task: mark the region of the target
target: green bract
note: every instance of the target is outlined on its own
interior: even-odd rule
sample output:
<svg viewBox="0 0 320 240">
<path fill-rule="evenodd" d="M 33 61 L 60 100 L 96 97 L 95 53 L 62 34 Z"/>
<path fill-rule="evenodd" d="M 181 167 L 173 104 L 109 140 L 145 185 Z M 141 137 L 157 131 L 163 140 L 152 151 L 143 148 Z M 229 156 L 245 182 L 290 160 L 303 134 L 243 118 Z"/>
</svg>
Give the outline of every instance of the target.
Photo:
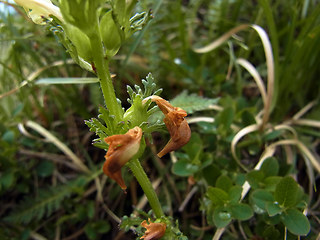
<svg viewBox="0 0 320 240">
<path fill-rule="evenodd" d="M 88 35 L 90 35 L 96 31 L 97 22 L 98 18 L 98 11 L 100 8 L 101 0 L 60 0 L 60 7 L 63 17 L 66 22 L 75 26 L 80 29 Z"/>
<path fill-rule="evenodd" d="M 120 49 L 121 43 L 121 37 L 120 35 L 121 31 L 114 21 L 112 15 L 112 11 L 108 11 L 102 18 L 100 24 L 100 30 L 103 42 L 106 49 L 106 55 L 110 57 L 114 56 L 118 51 Z"/>
<path fill-rule="evenodd" d="M 87 35 L 83 32 L 77 27 L 69 24 L 65 27 L 65 31 L 68 37 L 74 45 L 76 48 L 78 55 L 86 61 L 89 62 L 93 61 L 92 60 L 92 54 L 90 41 Z"/>
</svg>

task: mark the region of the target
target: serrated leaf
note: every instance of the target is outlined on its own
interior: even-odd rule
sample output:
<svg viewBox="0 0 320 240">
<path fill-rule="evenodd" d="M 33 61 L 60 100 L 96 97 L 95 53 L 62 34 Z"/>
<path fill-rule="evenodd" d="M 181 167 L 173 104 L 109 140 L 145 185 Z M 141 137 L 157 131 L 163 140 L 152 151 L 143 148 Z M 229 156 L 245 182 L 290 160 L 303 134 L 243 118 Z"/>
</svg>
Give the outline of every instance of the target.
<svg viewBox="0 0 320 240">
<path fill-rule="evenodd" d="M 296 235 L 306 235 L 309 233 L 310 229 L 310 224 L 307 217 L 299 211 L 296 209 L 288 209 L 282 216 L 282 221 L 287 228 L 290 232 Z"/>
<path fill-rule="evenodd" d="M 154 79 L 151 73 L 150 73 L 146 76 L 146 80 L 142 79 L 142 83 L 144 87 L 144 97 L 147 97 L 153 95 L 159 95 L 162 91 L 162 89 L 156 89 L 157 85 L 155 84 Z"/>
<path fill-rule="evenodd" d="M 133 86 L 135 87 L 135 91 L 129 86 L 127 86 L 127 91 L 129 95 L 130 99 L 127 101 L 132 104 L 134 99 L 137 95 L 139 95 L 141 99 L 147 98 L 148 97 L 152 95 L 159 95 L 162 91 L 162 89 L 157 89 L 157 85 L 155 84 L 154 79 L 151 73 L 150 73 L 146 76 L 146 80 L 142 79 L 142 83 L 144 87 L 144 89 L 137 85 Z"/>
<path fill-rule="evenodd" d="M 39 191 L 39 198 L 30 197 L 26 198 L 23 202 L 20 203 L 18 208 L 13 211 L 9 216 L 4 219 L 7 221 L 17 223 L 23 223 L 27 224 L 34 219 L 39 220 L 46 216 L 52 215 L 50 214 L 59 208 L 63 199 L 67 197 L 72 193 L 69 187 L 61 187 L 57 188 L 43 189 Z"/>
<path fill-rule="evenodd" d="M 39 220 L 44 217 L 48 217 L 55 211 L 60 208 L 62 203 L 64 199 L 68 197 L 73 193 L 77 193 L 82 194 L 82 191 L 87 183 L 91 178 L 81 176 L 76 179 L 70 182 L 66 185 L 60 185 L 56 187 L 52 187 L 44 189 L 39 189 L 38 197 L 28 196 L 22 201 L 20 202 L 18 207 L 13 210 L 4 220 L 10 222 L 18 224 L 22 223 L 27 224 L 33 220 Z M 80 187 L 81 191 L 78 191 Z"/>
<path fill-rule="evenodd" d="M 118 133 L 122 133 L 126 130 L 123 128 L 124 124 L 125 123 L 119 123 L 119 124 L 114 120 L 114 116 L 110 114 L 109 110 L 103 107 L 99 107 L 99 113 L 98 118 L 102 120 L 105 124 L 105 125 L 99 120 L 95 118 L 89 119 L 91 120 L 86 120 L 85 123 L 89 128 L 91 132 L 97 133 L 95 134 L 99 136 L 99 139 L 95 139 L 92 143 L 100 148 L 106 149 L 108 145 L 104 143 L 104 138 Z"/>
<path fill-rule="evenodd" d="M 276 201 L 278 202 L 280 206 L 289 207 L 291 207 L 295 205 L 296 204 L 299 188 L 298 184 L 296 182 L 292 177 L 288 176 L 286 177 L 285 177 L 278 183 L 276 187 L 274 196 Z"/>
<path fill-rule="evenodd" d="M 169 102 L 173 105 L 173 106 L 182 108 L 183 109 L 189 114 L 191 114 L 197 111 L 200 111 L 208 109 L 210 105 L 218 103 L 218 99 L 214 99 L 204 98 L 199 96 L 195 94 L 188 94 L 188 92 L 187 91 L 183 91 L 180 95 L 177 96 Z"/>
</svg>

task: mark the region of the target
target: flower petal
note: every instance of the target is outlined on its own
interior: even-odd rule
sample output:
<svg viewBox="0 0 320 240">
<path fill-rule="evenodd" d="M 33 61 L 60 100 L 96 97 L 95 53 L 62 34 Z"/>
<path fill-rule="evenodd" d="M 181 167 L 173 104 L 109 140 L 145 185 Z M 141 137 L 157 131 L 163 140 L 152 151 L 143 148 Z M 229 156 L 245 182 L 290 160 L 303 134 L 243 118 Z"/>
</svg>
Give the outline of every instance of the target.
<svg viewBox="0 0 320 240">
<path fill-rule="evenodd" d="M 174 151 L 180 148 L 189 142 L 191 135 L 191 131 L 189 126 L 186 120 L 183 118 L 187 116 L 187 112 L 178 107 L 174 107 L 167 101 L 158 96 L 151 96 L 151 100 L 156 103 L 165 116 L 164 122 L 170 134 L 171 138 L 164 148 L 157 154 L 160 158 L 169 152 Z"/>
<path fill-rule="evenodd" d="M 105 156 L 106 161 L 103 166 L 103 171 L 107 176 L 116 181 L 123 190 L 127 188 L 122 177 L 121 172 L 121 168 L 135 155 L 136 155 L 139 150 L 140 146 L 140 142 L 142 135 L 142 131 L 140 127 L 136 127 L 129 130 L 126 134 L 122 134 L 110 136 L 104 139 L 107 144 L 109 144 L 109 148 Z"/>
<path fill-rule="evenodd" d="M 150 222 L 150 220 L 151 219 L 147 220 L 151 223 L 148 224 L 146 220 L 144 220 L 141 224 L 141 226 L 147 229 L 145 233 L 140 239 L 151 240 L 155 240 L 159 239 L 165 234 L 166 228 L 166 224 L 164 223 L 155 223 Z"/>
<path fill-rule="evenodd" d="M 60 10 L 57 6 L 53 5 L 51 1 L 49 0 L 15 0 L 16 3 L 24 8 L 28 15 L 32 20 L 34 23 L 42 25 L 46 24 L 43 18 L 50 19 L 49 15 L 52 15 L 56 17 L 61 21 L 63 22 L 63 18 L 61 14 Z"/>
</svg>

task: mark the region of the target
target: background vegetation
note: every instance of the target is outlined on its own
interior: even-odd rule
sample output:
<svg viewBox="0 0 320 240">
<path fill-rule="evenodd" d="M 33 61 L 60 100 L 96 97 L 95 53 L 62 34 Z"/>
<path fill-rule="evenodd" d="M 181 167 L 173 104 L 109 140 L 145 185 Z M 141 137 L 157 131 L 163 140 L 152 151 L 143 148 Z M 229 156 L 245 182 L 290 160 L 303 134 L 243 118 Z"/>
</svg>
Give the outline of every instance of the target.
<svg viewBox="0 0 320 240">
<path fill-rule="evenodd" d="M 142 31 L 135 34 L 123 47 L 111 64 L 116 91 L 125 105 L 127 97 L 126 85 L 142 85 L 141 80 L 151 71 L 159 88 L 163 88 L 162 97 L 172 99 L 172 104 L 183 107 L 190 115 L 189 119 L 193 134 L 190 143 L 179 151 L 160 159 L 155 156 L 168 139 L 168 134 L 160 133 L 153 134 L 153 142 L 149 142 L 142 162 L 156 189 L 165 212 L 179 221 L 180 229 L 190 239 L 218 239 L 220 233 L 223 239 L 296 239 L 298 235 L 306 235 L 310 226 L 310 232 L 304 239 L 315 239 L 320 236 L 319 190 L 320 110 L 319 104 L 320 24 L 320 6 L 317 1 L 220 0 L 139 0 L 139 10 L 153 9 L 154 18 Z M 48 31 L 48 26 L 34 25 L 19 7 L 0 1 L 7 6 L 0 16 L 0 169 L 0 189 L 1 201 L 0 239 L 135 239 L 136 235 L 127 228 L 136 218 L 124 218 L 122 222 L 123 230 L 119 228 L 120 217 L 133 213 L 146 217 L 150 209 L 132 175 L 124 174 L 128 187 L 127 195 L 111 180 L 106 178 L 101 171 L 105 152 L 92 145 L 93 135 L 83 121 L 96 115 L 103 101 L 98 84 L 49 84 L 52 77 L 92 77 L 90 73 L 73 64 L 55 35 Z M 260 25 L 268 33 L 272 46 L 275 70 L 269 120 L 262 126 L 261 112 L 265 105 L 263 97 L 252 76 L 237 60 L 245 59 L 252 63 L 267 86 L 268 72 L 264 49 L 258 34 L 252 28 L 238 32 L 213 51 L 197 53 L 195 49 L 208 45 L 231 29 L 244 23 Z M 90 169 L 90 176 L 77 163 L 78 158 Z M 243 193 L 247 186 L 248 194 Z"/>
</svg>

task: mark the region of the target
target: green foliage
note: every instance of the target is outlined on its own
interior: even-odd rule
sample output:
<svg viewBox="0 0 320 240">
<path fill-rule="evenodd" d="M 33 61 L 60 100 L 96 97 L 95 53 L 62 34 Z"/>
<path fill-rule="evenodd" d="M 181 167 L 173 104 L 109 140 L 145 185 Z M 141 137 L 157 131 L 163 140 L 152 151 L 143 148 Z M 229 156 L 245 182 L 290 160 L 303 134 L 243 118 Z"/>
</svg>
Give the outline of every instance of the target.
<svg viewBox="0 0 320 240">
<path fill-rule="evenodd" d="M 88 239 L 93 240 L 97 239 L 98 235 L 101 234 L 105 233 L 110 231 L 111 227 L 109 223 L 105 221 L 101 220 L 94 222 L 89 222 L 85 227 L 85 232 L 88 238 Z"/>
<path fill-rule="evenodd" d="M 147 98 L 153 95 L 159 95 L 162 91 L 162 89 L 157 89 L 155 82 L 154 84 L 154 79 L 151 73 L 149 73 L 146 78 L 146 80 L 143 79 L 142 82 L 144 89 L 137 85 L 135 85 L 135 91 L 129 86 L 127 86 L 127 91 L 130 97 L 127 101 L 131 104 L 131 107 L 127 109 L 124 115 L 124 119 L 128 124 L 131 128 L 135 126 L 139 126 L 147 133 L 151 133 L 150 130 L 154 131 L 161 126 L 160 121 L 150 122 L 149 119 L 155 111 L 159 108 L 155 106 L 150 109 L 149 108 L 151 104 L 151 100 L 147 100 Z"/>
<path fill-rule="evenodd" d="M 15 223 L 22 224 L 20 223 L 27 224 L 34 220 L 38 221 L 46 217 L 48 217 L 54 212 L 61 207 L 63 200 L 71 195 L 71 191 L 69 186 L 66 187 L 54 187 L 47 189 L 40 190 L 38 194 L 39 194 L 37 198 L 32 197 L 28 197 L 19 203 L 19 207 L 17 208 L 7 217 L 4 220 Z"/>
<path fill-rule="evenodd" d="M 210 200 L 207 206 L 207 214 L 208 222 L 212 222 L 216 227 L 220 228 L 225 227 L 234 219 L 238 220 L 243 221 L 250 219 L 253 215 L 253 211 L 250 205 L 245 203 L 240 203 L 241 195 L 242 191 L 242 187 L 238 185 L 234 185 L 232 181 L 229 177 L 225 175 L 221 175 L 216 181 L 215 187 L 209 186 L 206 194 L 209 200 Z"/>
<path fill-rule="evenodd" d="M 212 163 L 212 158 L 211 154 L 204 152 L 204 144 L 201 139 L 200 135 L 196 134 L 197 133 L 192 133 L 190 141 L 181 149 L 185 152 L 183 153 L 177 153 L 177 156 L 178 160 L 172 167 L 172 172 L 177 175 L 180 176 L 190 176 L 194 175 Z"/>
<path fill-rule="evenodd" d="M 299 186 L 292 177 L 288 176 L 281 178 L 276 184 L 275 188 L 267 190 L 259 189 L 256 190 L 251 193 L 250 197 L 254 205 L 255 213 L 261 214 L 266 213 L 271 218 L 278 216 L 280 216 L 282 222 L 288 229 L 291 233 L 298 235 L 306 235 L 310 230 L 310 224 L 306 216 L 302 214 L 301 210 L 298 210 L 303 202 L 303 193 Z M 271 167 L 273 158 L 266 165 Z"/>
<path fill-rule="evenodd" d="M 63 0 L 60 3 L 60 9 L 62 13 L 63 17 L 66 22 L 75 26 L 88 35 L 89 35 L 97 29 L 97 23 L 96 19 L 98 18 L 98 11 L 103 1 L 97 0 L 91 0 L 93 1 L 85 0 L 73 0 L 69 1 Z"/>
<path fill-rule="evenodd" d="M 311 239 L 316 238 L 319 222 L 317 184 L 319 170 L 312 160 L 319 152 L 319 66 L 319 36 L 320 6 L 314 1 L 216 1 L 193 0 L 189 1 L 102 1 L 52 1 L 62 9 L 66 24 L 56 19 L 45 27 L 26 21 L 21 15 L 4 10 L 0 15 L 1 37 L 0 80 L 0 157 L 1 239 L 66 238 L 77 232 L 81 235 L 76 238 L 99 239 L 113 239 L 118 237 L 117 216 L 130 215 L 133 205 L 139 206 L 143 194 L 128 170 L 122 172 L 126 182 L 130 182 L 126 194 L 111 180 L 100 176 L 105 152 L 91 146 L 92 138 L 82 120 L 92 118 L 85 122 L 96 135 L 93 145 L 107 150 L 104 138 L 114 134 L 124 133 L 133 126 L 140 126 L 147 137 L 145 153 L 140 160 L 152 182 L 159 183 L 157 193 L 165 214 L 173 217 L 166 219 L 155 219 L 152 213 L 147 214 L 141 211 L 122 220 L 121 225 L 126 232 L 124 238 L 129 239 L 141 238 L 145 230 L 140 225 L 143 220 L 167 222 L 169 227 L 164 239 L 212 239 L 218 226 L 227 228 L 220 239 L 284 239 L 285 227 L 288 231 L 286 239 L 296 239 L 298 234 Z M 254 31 L 240 31 L 214 51 L 203 54 L 194 53 L 193 48 L 207 45 L 242 22 L 257 24 L 265 29 L 271 41 L 275 67 L 275 79 L 270 120 L 261 128 L 264 103 L 251 75 L 237 63 L 240 57 L 254 64 L 268 90 L 265 54 L 260 41 Z M 159 159 L 153 153 L 165 143 L 163 115 L 151 101 L 143 101 L 147 96 L 160 94 L 158 87 L 164 89 L 163 94 L 175 106 L 185 109 L 191 117 L 192 138 L 186 146 L 169 156 Z M 109 109 L 95 107 L 104 104 L 98 84 L 83 85 L 82 79 L 97 81 L 91 43 L 93 31 L 104 47 L 103 57 L 116 77 L 112 79 L 125 113 L 125 121 L 116 121 Z M 57 136 L 94 172 L 91 177 L 75 187 L 71 182 L 80 175 L 74 164 L 52 144 L 48 144 L 34 131 L 23 125 L 29 119 L 36 121 Z M 257 125 L 257 130 L 243 135 L 235 145 L 235 154 L 239 159 L 238 164 L 230 147 L 238 133 L 250 125 Z M 70 57 L 83 68 L 70 64 Z M 145 80 L 139 81 L 149 72 L 153 72 Z M 298 117 L 294 115 L 307 106 Z M 297 147 L 296 140 L 306 148 Z M 247 171 L 239 167 L 239 162 L 245 166 Z M 151 22 L 151 12 L 147 9 L 152 9 L 154 17 Z M 151 209 L 148 204 L 143 209 Z M 127 92 L 130 98 L 126 103 Z"/>
<path fill-rule="evenodd" d="M 147 121 L 157 108 L 156 106 L 150 109 L 149 108 L 151 104 L 151 99 L 146 102 L 141 102 L 146 98 L 152 95 L 156 95 L 161 93 L 162 89 L 157 89 L 156 85 L 153 78 L 152 74 L 148 74 L 146 80 L 142 80 L 142 83 L 145 89 L 141 89 L 138 85 L 135 85 L 135 92 L 129 85 L 127 88 L 128 93 L 130 97 L 127 101 L 132 105 L 126 111 L 123 116 L 123 121 L 119 122 L 116 122 L 113 115 L 110 114 L 109 110 L 103 107 L 99 107 L 99 113 L 98 118 L 100 119 L 93 118 L 85 122 L 90 129 L 90 131 L 94 132 L 100 137 L 93 140 L 93 145 L 100 148 L 105 149 L 109 148 L 105 142 L 104 143 L 104 138 L 112 135 L 125 133 L 127 130 L 137 126 L 141 127 L 143 131 L 147 134 L 162 128 L 163 124 L 158 121 L 151 123 Z"/>
<path fill-rule="evenodd" d="M 288 229 L 289 231 L 296 235 L 306 235 L 309 233 L 310 229 L 310 224 L 306 216 L 304 215 L 299 211 L 295 209 L 288 209 L 282 216 L 282 220 L 285 225 Z"/>
<path fill-rule="evenodd" d="M 191 114 L 198 111 L 208 110 L 210 106 L 217 103 L 219 99 L 218 98 L 214 99 L 210 99 L 201 97 L 195 94 L 188 94 L 188 91 L 184 91 L 176 97 L 170 101 L 173 106 L 175 106 L 179 107 L 183 109 L 189 114 Z"/>
<path fill-rule="evenodd" d="M 296 205 L 297 204 L 297 200 L 299 188 L 298 184 L 295 182 L 293 178 L 288 176 L 289 177 L 284 177 L 277 185 L 275 191 L 275 196 L 274 194 L 275 199 L 281 207 L 283 207 L 288 208 Z"/>
<path fill-rule="evenodd" d="M 89 119 L 91 120 L 86 120 L 85 123 L 90 129 L 90 130 L 100 137 L 98 138 L 93 140 L 93 145 L 96 145 L 95 146 L 103 149 L 107 149 L 108 145 L 105 143 L 104 138 L 116 134 L 121 130 L 123 125 L 121 124 L 117 124 L 114 119 L 114 116 L 109 113 L 108 109 L 106 109 L 102 107 L 99 108 L 99 113 L 100 113 L 97 117 L 103 121 L 103 123 L 99 120 L 95 118 Z"/>
</svg>

